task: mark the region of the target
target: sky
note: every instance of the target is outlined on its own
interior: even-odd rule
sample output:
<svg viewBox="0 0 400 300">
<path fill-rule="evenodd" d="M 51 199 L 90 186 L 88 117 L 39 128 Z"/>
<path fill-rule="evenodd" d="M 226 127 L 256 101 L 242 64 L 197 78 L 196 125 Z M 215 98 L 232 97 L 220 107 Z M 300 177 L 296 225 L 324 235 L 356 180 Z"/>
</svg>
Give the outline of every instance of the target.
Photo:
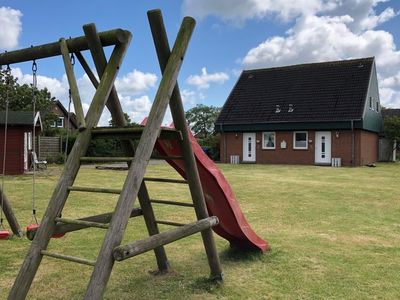
<svg viewBox="0 0 400 300">
<path fill-rule="evenodd" d="M 236 82 L 242 70 L 375 56 L 381 103 L 384 107 L 400 108 L 400 0 L 299 0 L 295 1 L 279 0 L 196 0 L 98 1 L 54 1 L 0 0 L 0 52 L 9 51 L 58 41 L 61 37 L 65 38 L 83 36 L 83 24 L 95 23 L 99 32 L 119 28 L 131 31 L 133 38 L 115 83 L 123 108 L 133 121 L 140 122 L 148 113 L 160 82 L 161 76 L 146 13 L 150 9 L 161 9 L 169 40 L 172 46 L 184 15 L 196 18 L 196 26 L 178 78 L 185 109 L 189 109 L 198 104 L 222 106 Z M 67 107 L 68 103 L 68 85 L 61 57 L 37 60 L 38 88 L 45 87 Z M 88 109 L 95 90 L 77 62 L 75 69 L 84 109 Z M 18 77 L 20 83 L 32 83 L 31 62 L 11 65 L 14 76 Z M 110 116 L 106 109 L 100 120 L 100 125 L 107 125 Z M 172 118 L 168 113 L 163 123 L 168 124 Z M 84 53 L 88 62 L 90 56 Z"/>
</svg>

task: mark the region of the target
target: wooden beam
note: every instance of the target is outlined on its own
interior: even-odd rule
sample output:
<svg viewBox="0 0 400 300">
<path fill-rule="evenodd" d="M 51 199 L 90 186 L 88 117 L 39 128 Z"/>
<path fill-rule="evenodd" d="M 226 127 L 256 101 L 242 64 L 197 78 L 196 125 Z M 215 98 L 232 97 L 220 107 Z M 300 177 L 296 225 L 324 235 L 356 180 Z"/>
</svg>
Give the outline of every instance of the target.
<svg viewBox="0 0 400 300">
<path fill-rule="evenodd" d="M 54 234 L 61 234 L 79 230 L 87 228 L 87 227 L 81 225 L 75 224 L 57 224 L 54 231 Z M 112 217 L 113 213 L 106 213 L 98 215 L 82 218 L 78 220 L 97 222 L 98 223 L 102 223 L 106 224 L 109 223 Z M 130 218 L 139 216 L 143 215 L 142 210 L 139 208 L 135 208 L 131 211 Z M 34 229 L 28 232 L 27 233 L 27 238 L 32 241 L 36 233 L 37 229 Z"/>
<path fill-rule="evenodd" d="M 121 193 L 121 189 L 116 189 L 102 188 L 84 187 L 75 186 L 71 186 L 67 188 L 69 191 L 82 192 L 100 193 L 119 194 Z"/>
<path fill-rule="evenodd" d="M 106 59 L 105 54 L 100 42 L 95 25 L 92 24 L 84 26 L 85 37 L 87 37 L 89 46 L 99 77 L 103 74 L 106 63 Z M 142 181 L 138 194 L 138 198 L 140 202 L 143 212 L 143 216 L 145 220 L 148 231 L 150 235 L 158 233 L 158 228 L 154 221 L 154 213 L 150 203 L 146 203 L 147 199 L 144 198 L 147 192 L 147 188 L 144 181 Z M 113 120 L 116 125 L 122 127 L 128 125 L 119 100 L 115 87 L 113 87 L 106 105 L 110 112 Z M 165 250 L 162 246 L 154 249 L 158 267 L 160 272 L 164 272 L 168 270 L 168 262 Z M 136 146 L 132 140 L 127 141 L 122 140 L 121 143 L 123 149 L 126 155 L 134 156 Z M 84 59 L 79 59 L 81 63 L 88 75 L 94 86 L 96 86 L 96 78 L 89 67 L 88 69 Z M 131 161 L 127 163 L 130 165 Z"/>
<path fill-rule="evenodd" d="M 61 50 L 58 41 L 53 43 L 45 44 L 3 53 L 0 54 L 0 65 L 5 65 L 35 60 L 50 57 L 61 55 Z M 115 29 L 113 30 L 107 31 L 99 33 L 101 43 L 102 47 L 120 44 L 129 44 L 131 38 L 131 34 L 129 31 L 120 29 Z M 87 50 L 89 49 L 86 37 L 82 36 L 80 37 L 72 38 L 67 40 L 67 45 L 70 52 L 77 52 Z"/>
<path fill-rule="evenodd" d="M 21 237 L 23 236 L 23 231 L 20 226 L 14 214 L 10 203 L 7 197 L 0 187 L 0 198 L 2 201 L 0 200 L 0 209 L 2 209 L 4 213 L 4 215 L 7 221 L 8 222 L 13 233 L 18 236 Z"/>
<path fill-rule="evenodd" d="M 100 223 L 99 222 L 87 221 L 76 219 L 59 218 L 55 218 L 55 221 L 59 223 L 75 225 L 79 225 L 85 227 L 92 227 L 96 228 L 107 229 L 109 228 L 108 224 Z"/>
<path fill-rule="evenodd" d="M 171 205 L 187 207 L 194 207 L 193 203 L 189 203 L 173 201 L 164 200 L 150 199 L 150 202 L 153 203 L 162 204 Z"/>
<path fill-rule="evenodd" d="M 113 252 L 114 260 L 121 261 L 130 258 L 153 249 L 158 246 L 168 244 L 183 238 L 212 227 L 218 224 L 218 218 L 214 216 L 196 222 L 184 225 L 178 228 L 163 232 L 135 242 L 127 245 L 116 247 Z"/>
<path fill-rule="evenodd" d="M 111 90 L 124 56 L 129 45 L 131 35 L 129 34 L 127 43 L 117 44 L 112 53 L 108 64 L 96 91 L 86 117 L 86 122 L 87 128 L 80 132 L 69 155 L 62 174 L 54 190 L 45 213 L 42 219 L 41 224 L 30 247 L 29 251 L 23 263 L 15 281 L 10 291 L 9 299 L 25 299 L 36 273 L 42 259 L 41 251 L 46 249 L 51 237 L 55 230 L 56 223 L 54 221 L 56 217 L 60 215 L 67 199 L 69 193 L 68 187 L 72 185 L 77 175 L 80 165 L 80 157 L 85 155 L 91 140 L 91 129 L 97 125 Z M 58 42 L 57 49 L 60 49 Z M 70 51 L 74 49 L 69 47 Z M 126 213 L 130 214 L 131 210 Z"/>
<path fill-rule="evenodd" d="M 117 138 L 128 139 L 140 139 L 144 129 L 144 127 L 96 127 L 92 132 L 93 138 L 109 138 L 113 139 Z M 180 132 L 174 129 L 166 128 L 162 128 L 159 134 L 159 138 L 164 139 L 172 139 L 181 140 L 182 136 Z"/>
<path fill-rule="evenodd" d="M 60 40 L 60 47 L 63 60 L 69 84 L 71 95 L 73 102 L 75 110 L 75 114 L 78 122 L 78 127 L 80 131 L 86 127 L 84 114 L 78 87 L 76 79 L 70 59 L 69 52 L 66 40 L 62 37 Z M 69 129 L 70 124 L 68 124 Z"/>
<path fill-rule="evenodd" d="M 187 17 L 183 21 L 182 25 L 180 29 L 163 77 L 161 81 L 150 112 L 147 125 L 144 130 L 138 145 L 135 156 L 130 168 L 116 207 L 114 216 L 110 224 L 110 228 L 107 232 L 105 239 L 99 253 L 98 262 L 95 266 L 85 295 L 85 299 L 101 299 L 104 293 L 106 285 L 109 279 L 114 262 L 112 258 L 112 252 L 114 248 L 120 245 L 128 222 L 128 213 L 132 209 L 140 187 L 142 183 L 146 168 L 159 133 L 163 119 L 165 115 L 169 100 L 176 82 L 178 75 L 195 23 L 194 19 Z"/>
<path fill-rule="evenodd" d="M 176 129 L 180 130 L 183 136 L 182 147 L 183 156 L 185 157 L 184 164 L 191 194 L 195 208 L 197 219 L 203 219 L 208 217 L 208 213 L 205 202 L 199 175 L 190 140 L 183 106 L 178 84 L 176 84 L 170 99 L 170 107 L 173 120 Z M 171 53 L 164 24 L 160 10 L 152 10 L 148 12 L 148 17 L 161 71 L 165 75 L 167 64 L 171 57 Z M 211 229 L 202 231 L 202 236 L 211 272 L 210 278 L 216 280 L 223 280 L 223 274 L 213 234 Z"/>
<path fill-rule="evenodd" d="M 89 260 L 87 259 L 70 256 L 62 254 L 54 253 L 50 252 L 46 250 L 42 250 L 41 253 L 43 255 L 58 259 L 64 260 L 77 263 L 86 265 L 93 266 L 95 265 L 96 261 Z"/>
</svg>

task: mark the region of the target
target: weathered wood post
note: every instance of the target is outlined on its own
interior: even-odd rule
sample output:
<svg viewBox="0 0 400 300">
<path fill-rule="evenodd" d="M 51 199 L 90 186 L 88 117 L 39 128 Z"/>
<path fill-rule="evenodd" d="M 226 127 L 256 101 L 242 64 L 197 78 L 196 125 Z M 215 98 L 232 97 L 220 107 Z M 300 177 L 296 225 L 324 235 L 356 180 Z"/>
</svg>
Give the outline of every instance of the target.
<svg viewBox="0 0 400 300">
<path fill-rule="evenodd" d="M 80 167 L 80 157 L 85 154 L 90 142 L 91 133 L 91 129 L 97 125 L 111 90 L 124 56 L 131 40 L 131 34 L 127 31 L 119 30 L 117 31 L 111 31 L 113 41 L 117 42 L 103 76 L 93 98 L 93 100 L 86 117 L 86 122 L 87 128 L 79 134 L 69 155 L 62 174 L 49 202 L 49 204 L 41 223 L 17 277 L 11 289 L 8 299 L 13 300 L 25 299 L 36 273 L 42 259 L 43 254 L 41 251 L 46 250 L 52 234 L 54 233 L 56 224 L 55 219 L 61 212 L 67 199 L 69 192 L 68 187 L 72 185 Z M 7 53 L 10 60 L 17 58 L 21 61 L 26 61 L 27 57 L 32 59 L 60 55 L 60 49 L 59 42 L 27 49 L 18 50 L 16 54 L 12 52 Z M 85 37 L 67 40 L 69 51 L 78 51 L 87 49 L 87 43 Z M 122 42 L 115 39 L 118 33 L 122 34 L 121 38 Z M 81 47 L 75 46 L 77 42 Z"/>
<path fill-rule="evenodd" d="M 184 163 L 191 194 L 195 208 L 196 214 L 198 219 L 206 219 L 209 215 L 205 203 L 204 196 L 196 163 L 191 145 L 181 97 L 178 85 L 176 83 L 170 101 L 170 107 L 175 127 L 182 132 L 183 139 L 182 146 L 182 150 L 185 158 Z M 153 10 L 148 12 L 148 17 L 158 58 L 160 66 L 161 72 L 164 73 L 171 54 L 166 32 L 162 17 L 160 10 Z M 211 271 L 211 278 L 217 280 L 223 280 L 223 275 L 221 266 L 212 231 L 210 228 L 201 232 Z"/>
<path fill-rule="evenodd" d="M 147 165 L 156 141 L 168 104 L 170 98 L 177 79 L 178 75 L 195 23 L 194 19 L 186 17 L 183 21 L 174 46 L 163 77 L 161 81 L 152 107 L 149 116 L 147 125 L 144 129 L 137 148 L 136 154 L 129 169 L 128 174 L 116 206 L 115 211 L 101 249 L 85 295 L 85 299 L 101 299 L 103 295 L 114 264 L 113 253 L 114 248 L 120 245 L 129 218 L 129 214 L 133 206 L 143 180 Z"/>
<path fill-rule="evenodd" d="M 2 209 L 4 213 L 6 219 L 9 224 L 11 229 L 14 234 L 20 237 L 24 236 L 23 235 L 23 231 L 20 226 L 13 212 L 12 208 L 8 199 L 0 187 L 0 197 L 3 199 L 0 202 L 0 209 Z"/>
</svg>

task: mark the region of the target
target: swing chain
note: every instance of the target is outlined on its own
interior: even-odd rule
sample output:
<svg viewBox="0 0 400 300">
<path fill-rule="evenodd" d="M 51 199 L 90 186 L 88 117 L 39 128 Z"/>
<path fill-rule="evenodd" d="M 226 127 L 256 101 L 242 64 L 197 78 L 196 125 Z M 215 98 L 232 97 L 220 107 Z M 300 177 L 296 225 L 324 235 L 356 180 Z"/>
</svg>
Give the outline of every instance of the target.
<svg viewBox="0 0 400 300">
<path fill-rule="evenodd" d="M 36 103 L 37 81 L 37 64 L 35 60 L 33 60 L 32 67 L 32 105 L 33 117 L 32 140 L 32 150 L 35 154 L 36 152 L 36 142 L 35 125 L 36 107 Z M 32 220 L 38 225 L 38 221 L 36 215 L 36 196 L 35 185 L 36 169 L 36 165 L 33 161 L 32 189 Z"/>
</svg>

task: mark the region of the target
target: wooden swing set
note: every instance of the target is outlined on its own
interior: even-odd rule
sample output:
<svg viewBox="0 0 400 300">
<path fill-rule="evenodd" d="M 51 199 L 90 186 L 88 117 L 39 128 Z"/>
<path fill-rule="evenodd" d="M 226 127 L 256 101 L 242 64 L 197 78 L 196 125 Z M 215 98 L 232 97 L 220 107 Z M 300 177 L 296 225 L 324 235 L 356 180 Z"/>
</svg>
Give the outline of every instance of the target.
<svg viewBox="0 0 400 300">
<path fill-rule="evenodd" d="M 64 170 L 55 188 L 39 227 L 31 231 L 32 244 L 7 299 L 25 299 L 42 259 L 46 256 L 87 265 L 94 267 L 85 295 L 85 299 L 100 299 L 104 294 L 114 263 L 140 254 L 150 250 L 154 250 L 159 272 L 166 272 L 169 267 L 164 245 L 198 232 L 201 234 L 211 273 L 210 278 L 214 280 L 222 280 L 222 271 L 213 235 L 211 228 L 219 223 L 217 217 L 208 215 L 198 171 L 185 120 L 183 106 L 177 82 L 178 74 L 195 25 L 194 19 L 185 16 L 182 23 L 172 50 L 170 50 L 160 10 L 148 11 L 148 17 L 161 70 L 163 75 L 150 112 L 146 126 L 142 128 L 128 128 L 114 84 L 115 79 L 131 40 L 131 32 L 119 29 L 98 33 L 94 24 L 83 25 L 84 36 L 66 40 L 62 39 L 58 42 L 0 54 L 0 64 L 4 65 L 62 55 L 79 126 L 79 134 L 65 164 Z M 188 184 L 197 221 L 160 233 L 157 224 L 178 225 L 173 222 L 159 221 L 155 217 L 145 181 L 178 182 L 174 180 L 144 177 L 148 163 L 151 158 L 157 138 L 178 140 L 184 154 L 179 157 L 160 157 L 169 160 L 183 160 L 188 178 L 178 183 Z M 52 236 L 91 227 L 100 228 L 107 231 L 96 261 L 51 252 L 47 250 Z M 122 190 L 116 190 L 94 187 L 80 187 L 73 184 L 82 163 L 86 161 L 111 162 L 120 161 L 128 161 L 129 169 Z M 70 192 L 107 193 L 120 194 L 114 212 L 77 219 L 70 219 L 60 216 Z M 92 102 L 85 117 L 83 112 L 76 80 L 69 57 L 69 53 L 74 53 L 96 89 Z M 90 141 L 94 138 L 120 138 L 126 157 L 85 157 Z M 121 244 L 129 218 L 143 216 L 150 237 L 125 245 Z M 96 127 L 105 105 L 109 108 L 114 123 L 119 127 Z M 163 129 L 161 125 L 169 103 L 175 129 Z M 81 52 L 89 49 L 100 80 L 97 80 Z M 107 63 L 103 47 L 115 46 Z M 187 203 L 164 201 L 164 204 L 188 206 Z M 140 209 L 134 207 L 135 198 L 139 199 Z M 136 148 L 133 139 L 140 139 Z"/>
</svg>

